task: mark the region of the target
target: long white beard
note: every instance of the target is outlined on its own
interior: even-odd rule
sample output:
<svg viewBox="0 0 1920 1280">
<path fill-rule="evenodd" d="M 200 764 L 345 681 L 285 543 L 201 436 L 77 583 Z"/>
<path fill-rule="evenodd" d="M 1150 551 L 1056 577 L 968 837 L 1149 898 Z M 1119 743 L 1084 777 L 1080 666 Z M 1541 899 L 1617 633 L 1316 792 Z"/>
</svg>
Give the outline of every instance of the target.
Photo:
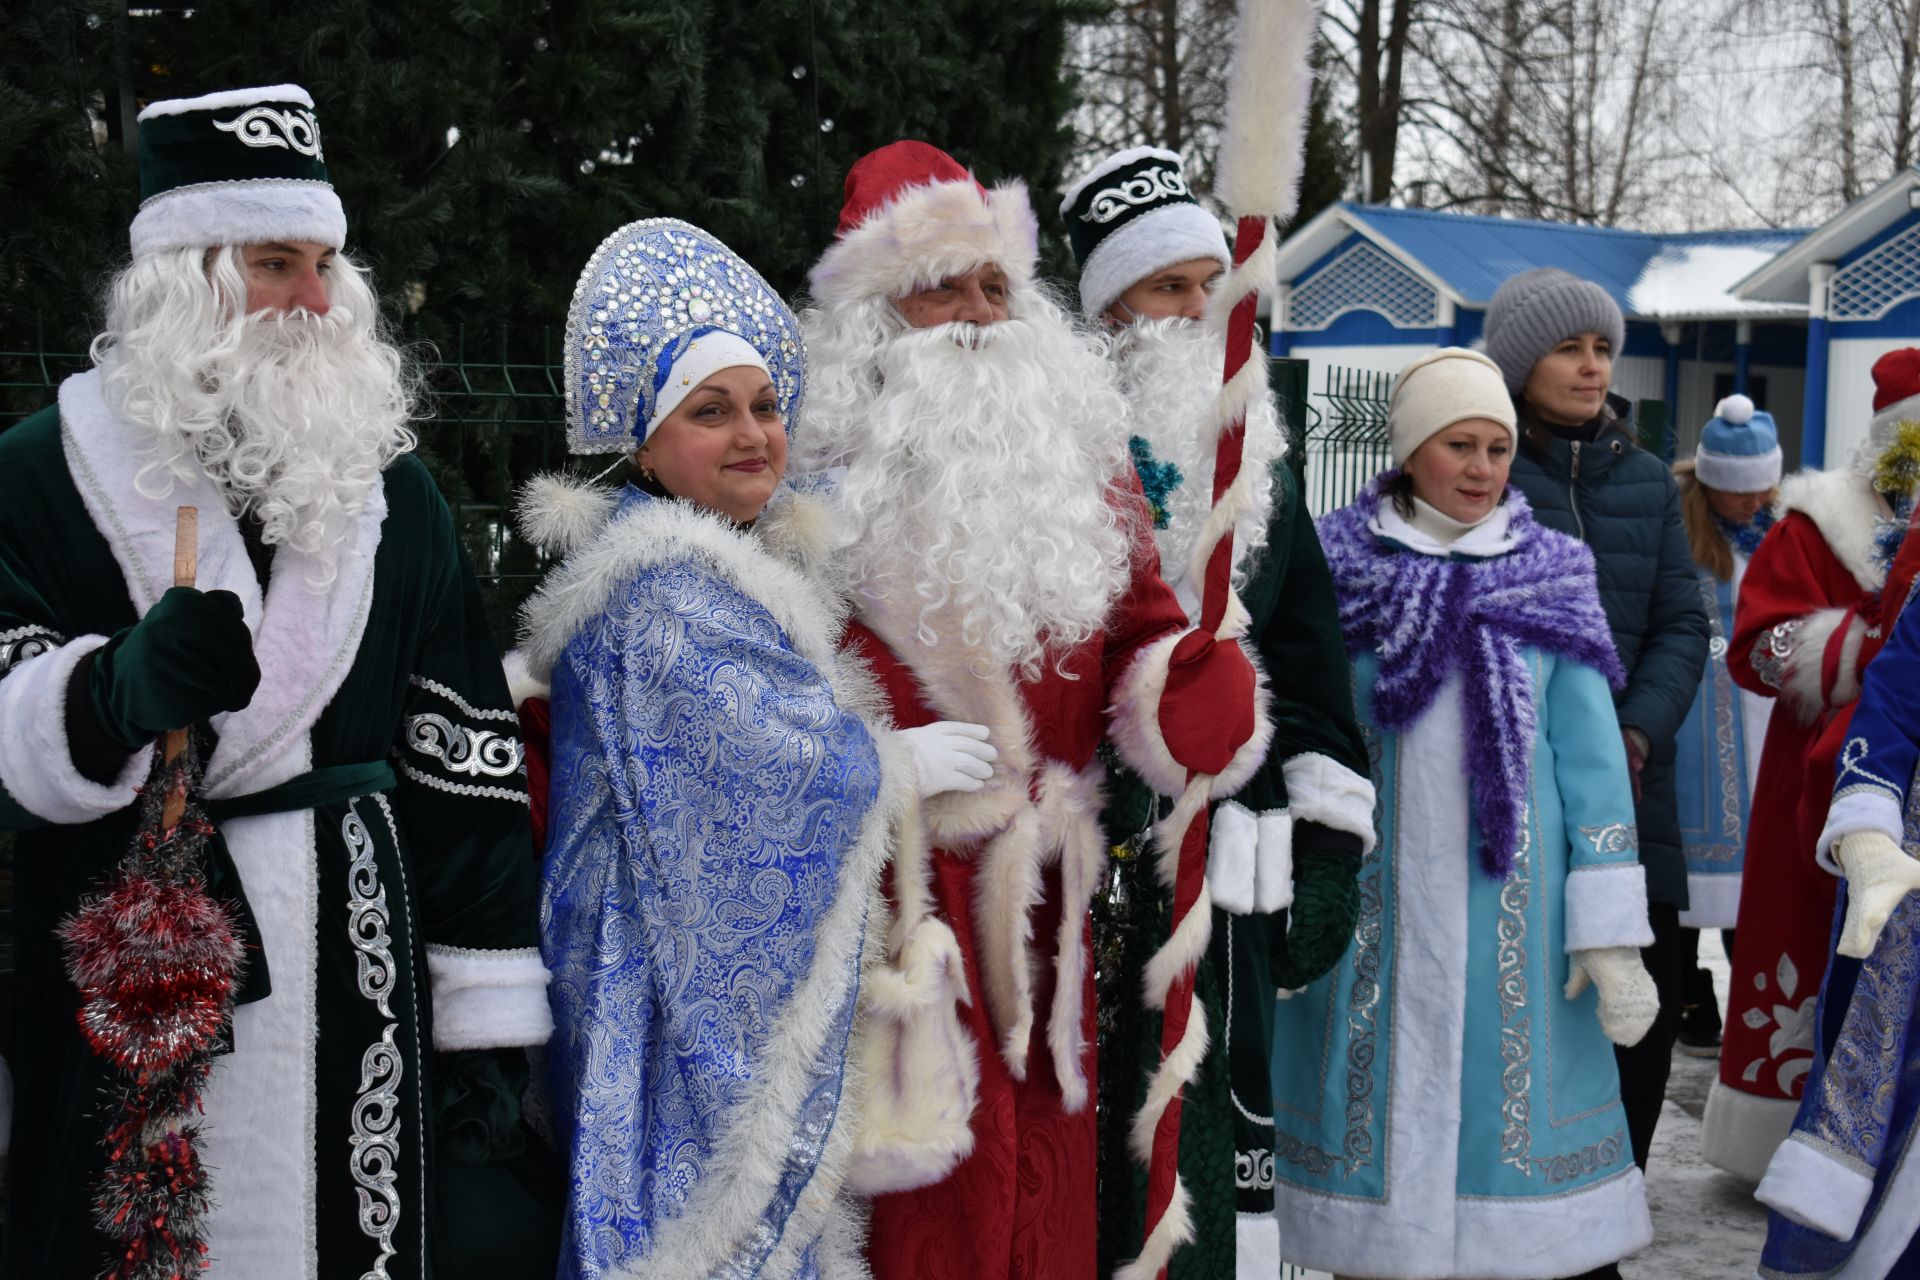
<svg viewBox="0 0 1920 1280">
<path fill-rule="evenodd" d="M 111 288 L 107 329 L 95 346 L 109 405 L 121 420 L 147 433 L 147 456 L 135 484 L 148 497 L 163 498 L 197 469 L 214 482 L 235 518 L 249 514 L 260 523 L 265 544 L 293 547 L 312 559 L 306 586 L 323 593 L 338 575 L 338 560 L 386 466 L 417 443 L 408 423 L 413 414 L 414 390 L 400 352 L 379 335 L 376 301 L 357 267 L 337 257 L 330 285 L 330 309 L 324 317 L 305 312 L 245 315 L 225 299 L 244 297 L 244 284 L 231 249 L 217 253 L 210 275 L 197 250 L 136 260 Z"/>
<path fill-rule="evenodd" d="M 1193 561 L 1199 544 L 1211 507 L 1218 430 L 1214 407 L 1220 390 L 1223 342 L 1213 327 L 1181 319 L 1140 321 L 1116 336 L 1115 351 L 1122 390 L 1130 402 L 1133 433 L 1147 440 L 1155 460 L 1175 464 L 1183 479 L 1165 498 L 1166 527 L 1154 530 L 1163 575 L 1169 583 L 1197 586 L 1202 573 Z M 1286 441 L 1271 395 L 1258 395 L 1250 406 L 1243 446 L 1242 471 L 1250 473 L 1252 504 L 1235 524 L 1234 582 L 1242 585 L 1263 547 L 1273 502 L 1272 465 L 1286 454 Z"/>
<path fill-rule="evenodd" d="M 1051 308 L 1029 305 L 1021 318 L 989 325 L 894 331 L 875 340 L 864 318 L 809 313 L 808 339 L 818 376 L 795 445 L 798 471 L 845 466 L 837 500 L 850 542 L 848 567 L 859 590 L 874 599 L 917 601 L 917 637 L 926 645 L 958 640 L 981 667 L 1015 668 L 1025 679 L 1038 675 L 1046 660 L 1096 635 L 1130 578 L 1133 517 L 1113 486 L 1125 473 L 1125 410 L 1100 349 Z"/>
</svg>

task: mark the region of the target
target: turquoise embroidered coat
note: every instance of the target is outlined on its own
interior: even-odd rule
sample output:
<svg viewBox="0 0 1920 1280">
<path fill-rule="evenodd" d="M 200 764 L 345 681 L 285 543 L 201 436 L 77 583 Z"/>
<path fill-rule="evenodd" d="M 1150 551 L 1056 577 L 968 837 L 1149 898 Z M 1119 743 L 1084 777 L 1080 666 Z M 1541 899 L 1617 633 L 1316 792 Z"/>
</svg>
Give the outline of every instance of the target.
<svg viewBox="0 0 1920 1280">
<path fill-rule="evenodd" d="M 1570 950 L 1635 944 L 1647 936 L 1646 902 L 1625 759 L 1605 678 L 1593 669 L 1526 648 L 1538 725 L 1521 848 L 1512 875 L 1498 883 L 1479 871 L 1463 755 L 1461 678 L 1449 677 L 1428 713 L 1403 734 L 1378 730 L 1370 706 L 1378 665 L 1370 652 L 1355 658 L 1358 709 L 1373 761 L 1380 839 L 1361 869 L 1362 908 L 1353 947 L 1333 973 L 1277 1006 L 1274 1061 L 1277 1197 L 1284 1259 L 1308 1267 L 1376 1277 L 1536 1277 L 1574 1274 L 1619 1259 L 1652 1239 L 1641 1176 L 1633 1163 L 1612 1050 L 1599 1025 L 1594 991 L 1566 1000 Z"/>
</svg>

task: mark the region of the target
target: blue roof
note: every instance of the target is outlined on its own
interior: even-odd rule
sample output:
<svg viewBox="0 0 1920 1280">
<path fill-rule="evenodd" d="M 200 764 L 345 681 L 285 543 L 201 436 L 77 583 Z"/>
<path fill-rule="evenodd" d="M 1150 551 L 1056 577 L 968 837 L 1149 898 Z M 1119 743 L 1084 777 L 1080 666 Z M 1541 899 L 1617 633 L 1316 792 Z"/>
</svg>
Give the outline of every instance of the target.
<svg viewBox="0 0 1920 1280">
<path fill-rule="evenodd" d="M 1501 283 L 1516 273 L 1540 267 L 1557 267 L 1601 284 L 1624 309 L 1631 310 L 1627 296 L 1655 256 L 1668 249 L 1706 245 L 1786 245 L 1807 234 L 1804 230 L 1751 229 L 1667 234 L 1602 227 L 1341 202 L 1345 211 L 1444 281 L 1464 301 L 1485 306 Z"/>
</svg>

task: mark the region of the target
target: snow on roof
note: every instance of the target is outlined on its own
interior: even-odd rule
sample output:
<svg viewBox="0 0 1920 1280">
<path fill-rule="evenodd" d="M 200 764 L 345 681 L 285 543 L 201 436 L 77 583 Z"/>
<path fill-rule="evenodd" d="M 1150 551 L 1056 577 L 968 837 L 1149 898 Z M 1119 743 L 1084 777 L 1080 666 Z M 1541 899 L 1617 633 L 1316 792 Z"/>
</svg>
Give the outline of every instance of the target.
<svg viewBox="0 0 1920 1280">
<path fill-rule="evenodd" d="M 1646 264 L 1627 294 L 1628 311 L 1641 317 L 1698 319 L 1793 315 L 1804 313 L 1804 306 L 1742 299 L 1731 293 L 1734 286 L 1796 242 L 1797 237 L 1792 236 L 1738 244 L 1666 243 Z"/>
</svg>

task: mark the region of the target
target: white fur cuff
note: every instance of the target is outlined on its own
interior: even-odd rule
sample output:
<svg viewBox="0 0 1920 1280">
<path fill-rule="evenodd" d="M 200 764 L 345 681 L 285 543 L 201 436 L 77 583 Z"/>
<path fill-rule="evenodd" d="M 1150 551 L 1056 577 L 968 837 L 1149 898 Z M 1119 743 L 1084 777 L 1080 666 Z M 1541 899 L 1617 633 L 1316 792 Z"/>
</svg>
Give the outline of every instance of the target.
<svg viewBox="0 0 1920 1280">
<path fill-rule="evenodd" d="M 1877 788 L 1861 785 L 1835 797 L 1829 809 L 1827 821 L 1818 838 L 1815 853 L 1819 865 L 1831 874 L 1844 875 L 1833 856 L 1836 844 L 1844 836 L 1862 831 L 1878 831 L 1898 844 L 1904 840 L 1904 821 L 1899 797 Z"/>
<path fill-rule="evenodd" d="M 1291 849 L 1294 818 L 1289 810 L 1262 812 L 1258 817 L 1259 835 L 1255 881 L 1255 912 L 1269 914 L 1290 907 L 1293 900 L 1292 861 Z"/>
<path fill-rule="evenodd" d="M 74 764 L 66 731 L 65 696 L 74 668 L 87 655 L 104 646 L 107 638 L 96 635 L 76 639 L 60 648 L 17 664 L 0 683 L 0 787 L 32 814 L 54 824 L 84 824 L 131 806 L 151 766 L 151 750 L 135 751 L 113 784 L 100 785 L 81 775 Z"/>
<path fill-rule="evenodd" d="M 1256 910 L 1256 870 L 1260 825 L 1255 815 L 1237 802 L 1227 801 L 1217 806 L 1212 815 L 1207 880 L 1213 903 L 1230 914 L 1245 915 Z"/>
<path fill-rule="evenodd" d="M 1847 705 L 1859 697 L 1859 655 L 1866 628 L 1864 620 L 1845 609 L 1829 608 L 1807 615 L 1796 638 L 1780 694 L 1803 723 L 1808 723 L 1829 708 Z M 1844 620 L 1847 625 L 1841 657 L 1831 689 L 1822 684 L 1827 646 Z"/>
<path fill-rule="evenodd" d="M 1288 796 L 1288 809 L 1296 822 L 1314 822 L 1355 836 L 1362 841 L 1362 853 L 1372 852 L 1377 838 L 1374 822 L 1376 795 L 1371 780 L 1361 776 L 1331 758 L 1319 753 L 1305 753 L 1286 759 L 1281 767 Z"/>
<path fill-rule="evenodd" d="M 427 951 L 433 1010 L 432 1043 L 436 1050 L 447 1051 L 544 1045 L 552 1034 L 553 1022 L 546 991 L 549 975 L 536 949 L 480 950 L 428 944 Z"/>
<path fill-rule="evenodd" d="M 503 656 L 503 668 L 507 681 L 511 704 L 516 710 L 530 698 L 551 698 L 551 677 L 536 675 L 531 669 L 525 650 L 516 646 Z"/>
<path fill-rule="evenodd" d="M 1733 928 L 1737 922 L 1742 876 L 1738 873 L 1690 873 L 1688 877 L 1689 907 L 1678 915 L 1682 927 L 1701 929 L 1720 929 Z"/>
<path fill-rule="evenodd" d="M 1874 1176 L 1820 1147 L 1805 1134 L 1795 1133 L 1777 1148 L 1754 1197 L 1796 1223 L 1841 1241 L 1852 1239 L 1873 1190 Z"/>
<path fill-rule="evenodd" d="M 1159 709 L 1167 684 L 1171 656 L 1183 633 L 1172 633 L 1141 649 L 1113 692 L 1113 705 L 1109 708 L 1110 737 L 1122 760 L 1156 791 L 1167 796 L 1178 797 L 1185 789 L 1186 771 L 1173 757 L 1159 727 Z M 1251 654 L 1247 655 L 1255 670 L 1255 733 L 1238 748 L 1228 766 L 1214 778 L 1209 789 L 1209 799 L 1224 799 L 1241 789 L 1264 762 L 1272 739 L 1271 694 L 1266 677 Z"/>
<path fill-rule="evenodd" d="M 1565 912 L 1564 949 L 1569 952 L 1620 947 L 1645 947 L 1654 943 L 1649 921 L 1644 868 L 1637 864 L 1620 864 L 1574 868 L 1567 877 L 1564 901 Z"/>
</svg>

